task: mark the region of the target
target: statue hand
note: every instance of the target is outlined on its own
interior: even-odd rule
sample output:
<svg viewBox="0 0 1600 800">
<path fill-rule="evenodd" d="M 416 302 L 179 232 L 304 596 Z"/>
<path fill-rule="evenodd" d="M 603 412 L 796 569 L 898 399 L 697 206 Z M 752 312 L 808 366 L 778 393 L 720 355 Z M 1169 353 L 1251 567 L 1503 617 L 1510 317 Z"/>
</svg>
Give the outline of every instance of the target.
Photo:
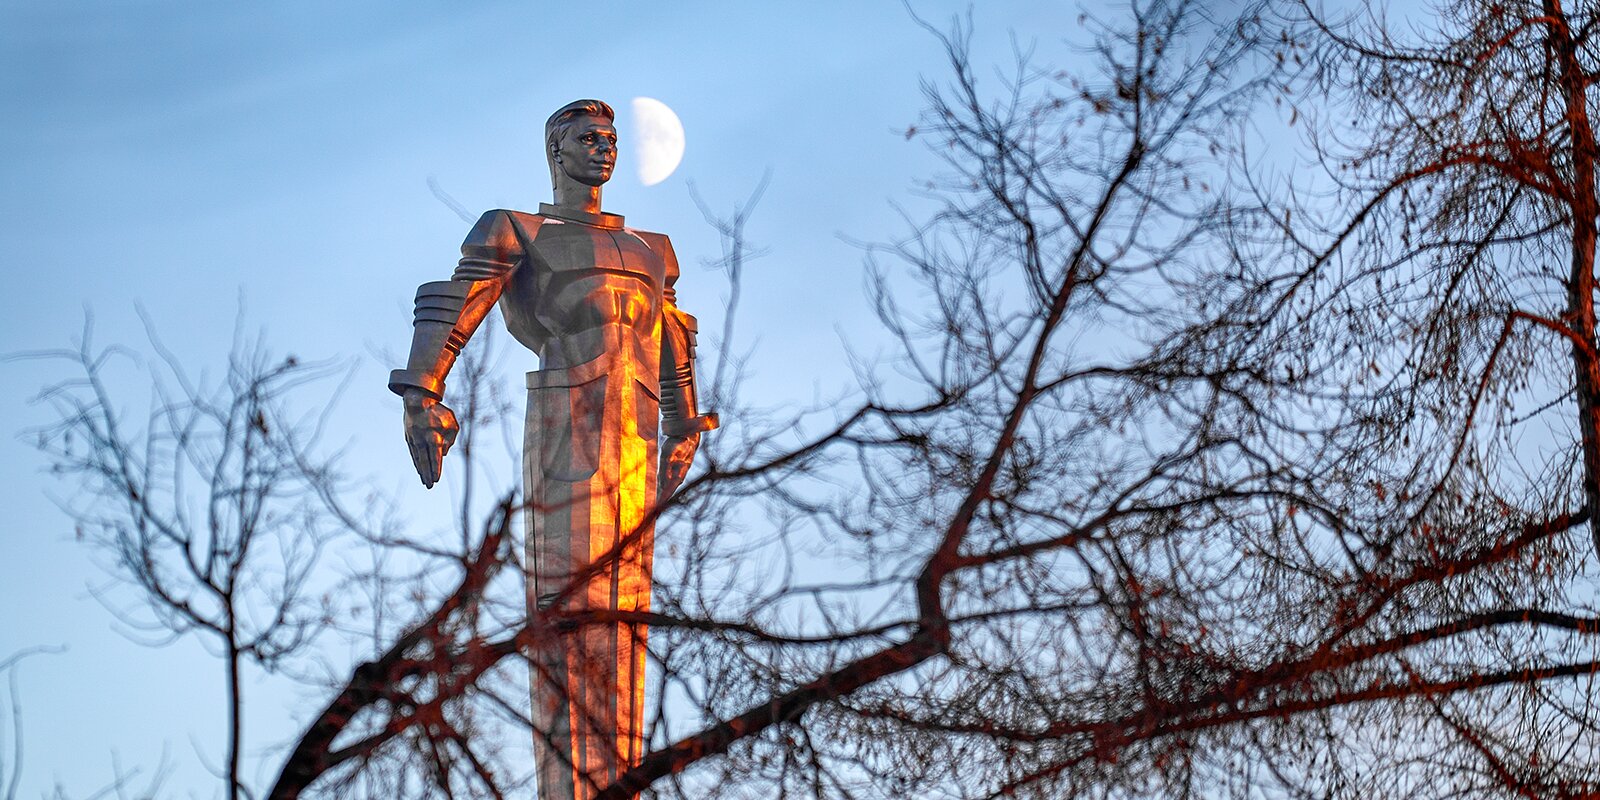
<svg viewBox="0 0 1600 800">
<path fill-rule="evenodd" d="M 695 455 L 700 437 L 699 432 L 685 436 L 667 437 L 662 445 L 658 475 L 658 501 L 663 502 L 672 496 L 687 476 Z"/>
<path fill-rule="evenodd" d="M 455 441 L 459 430 L 459 425 L 453 411 L 442 403 L 420 391 L 408 391 L 404 397 L 404 427 L 406 441 L 415 467 L 424 486 L 430 489 L 440 478 L 443 458 Z"/>
</svg>

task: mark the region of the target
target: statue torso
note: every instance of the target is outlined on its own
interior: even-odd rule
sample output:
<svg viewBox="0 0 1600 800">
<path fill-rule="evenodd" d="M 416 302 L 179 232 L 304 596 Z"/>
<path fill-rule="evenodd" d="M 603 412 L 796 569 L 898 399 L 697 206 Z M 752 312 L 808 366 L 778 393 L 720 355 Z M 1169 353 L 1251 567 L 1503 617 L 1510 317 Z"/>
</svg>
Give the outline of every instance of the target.
<svg viewBox="0 0 1600 800">
<path fill-rule="evenodd" d="M 500 301 L 508 329 L 518 340 L 541 356 L 541 370 L 568 368 L 610 355 L 627 357 L 640 375 L 655 375 L 659 361 L 662 301 L 666 275 L 666 261 L 639 235 L 621 226 L 619 216 L 590 214 L 587 221 L 547 205 L 542 207 L 532 250 L 510 276 Z M 532 223 L 532 215 L 518 215 Z"/>
</svg>

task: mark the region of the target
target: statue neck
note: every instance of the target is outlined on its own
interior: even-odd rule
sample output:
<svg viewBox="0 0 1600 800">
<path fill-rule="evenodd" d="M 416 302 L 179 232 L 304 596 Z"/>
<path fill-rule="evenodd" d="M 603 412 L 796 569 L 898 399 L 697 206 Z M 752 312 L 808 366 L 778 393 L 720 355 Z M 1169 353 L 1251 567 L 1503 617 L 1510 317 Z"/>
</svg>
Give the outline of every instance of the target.
<svg viewBox="0 0 1600 800">
<path fill-rule="evenodd" d="M 556 181 L 554 189 L 554 205 L 591 214 L 601 214 L 601 186 L 590 186 L 571 179 L 561 174 Z"/>
</svg>

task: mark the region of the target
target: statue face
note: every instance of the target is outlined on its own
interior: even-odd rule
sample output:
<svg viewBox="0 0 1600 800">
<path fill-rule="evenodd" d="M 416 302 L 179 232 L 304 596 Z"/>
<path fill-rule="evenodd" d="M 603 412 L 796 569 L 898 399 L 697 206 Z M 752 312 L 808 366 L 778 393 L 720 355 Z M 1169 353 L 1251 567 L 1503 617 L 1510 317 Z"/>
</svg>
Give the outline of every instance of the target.
<svg viewBox="0 0 1600 800">
<path fill-rule="evenodd" d="M 561 139 L 555 155 L 558 167 L 570 178 L 580 183 L 591 186 L 599 186 L 609 180 L 614 170 L 617 153 L 617 133 L 613 125 L 602 117 L 585 116 L 574 121 Z"/>
</svg>

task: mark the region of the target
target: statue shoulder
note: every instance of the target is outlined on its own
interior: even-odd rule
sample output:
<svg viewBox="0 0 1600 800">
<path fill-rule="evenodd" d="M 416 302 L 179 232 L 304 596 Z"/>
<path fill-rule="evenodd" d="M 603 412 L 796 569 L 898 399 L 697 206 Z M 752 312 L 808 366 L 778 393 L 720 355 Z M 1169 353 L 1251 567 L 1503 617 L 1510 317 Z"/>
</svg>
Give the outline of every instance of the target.
<svg viewBox="0 0 1600 800">
<path fill-rule="evenodd" d="M 530 246 L 544 220 L 542 216 L 514 210 L 494 209 L 484 213 L 469 232 L 461 245 L 462 258 L 456 274 L 457 279 L 485 279 L 506 275 L 521 260 L 526 246 Z"/>
<path fill-rule="evenodd" d="M 628 231 L 646 244 L 665 264 L 665 280 L 666 286 L 671 287 L 676 281 L 680 273 L 678 262 L 670 240 L 666 234 L 640 230 L 629 228 Z"/>
</svg>

